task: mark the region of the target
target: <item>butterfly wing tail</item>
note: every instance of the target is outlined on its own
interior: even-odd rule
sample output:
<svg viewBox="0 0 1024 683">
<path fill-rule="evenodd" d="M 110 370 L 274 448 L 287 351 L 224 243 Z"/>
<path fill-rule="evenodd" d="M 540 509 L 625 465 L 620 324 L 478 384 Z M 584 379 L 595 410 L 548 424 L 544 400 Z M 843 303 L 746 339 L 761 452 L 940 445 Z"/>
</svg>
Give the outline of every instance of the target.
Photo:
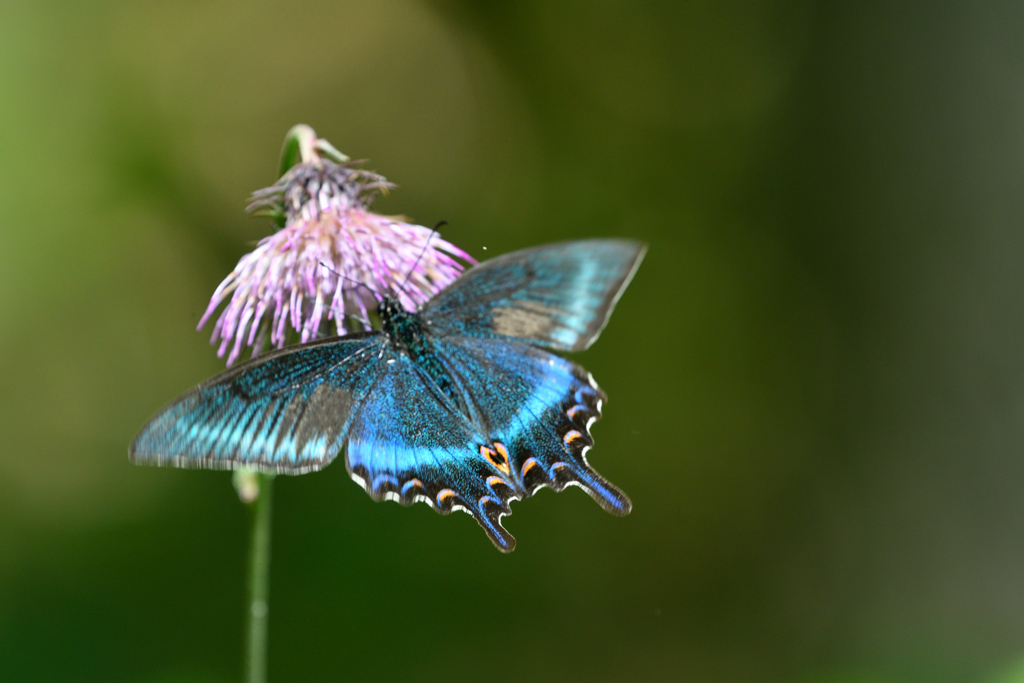
<svg viewBox="0 0 1024 683">
<path fill-rule="evenodd" d="M 514 460 L 526 495 L 531 495 L 544 485 L 561 492 L 566 486 L 574 485 L 582 487 L 606 512 L 622 517 L 631 511 L 632 504 L 627 495 L 597 472 L 587 461 L 587 454 L 594 442 L 590 432 L 591 427 L 601 416 L 603 406 L 607 399 L 588 372 L 572 364 L 573 382 L 560 401 L 547 408 L 544 415 L 535 420 L 513 442 Z"/>
<path fill-rule="evenodd" d="M 501 524 L 501 518 L 511 513 L 509 501 L 519 497 L 513 489 L 493 480 L 488 481 L 492 472 L 482 467 L 475 468 L 465 462 L 467 456 L 440 448 L 414 450 L 403 446 L 401 458 L 411 465 L 379 471 L 367 455 L 376 451 L 378 458 L 381 452 L 380 442 L 364 442 L 355 438 L 349 442 L 347 463 L 350 477 L 366 491 L 374 501 L 395 501 L 406 507 L 423 501 L 440 514 L 447 515 L 454 511 L 463 511 L 472 516 L 483 529 L 497 549 L 507 553 L 515 549 L 515 538 Z"/>
</svg>

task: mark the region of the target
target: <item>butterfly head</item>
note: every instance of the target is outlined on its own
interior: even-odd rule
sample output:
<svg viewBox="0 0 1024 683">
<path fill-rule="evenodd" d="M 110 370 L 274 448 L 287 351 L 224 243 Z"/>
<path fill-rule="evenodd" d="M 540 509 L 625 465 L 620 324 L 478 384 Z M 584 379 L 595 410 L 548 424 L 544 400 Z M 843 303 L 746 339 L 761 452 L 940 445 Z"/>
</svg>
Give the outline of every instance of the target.
<svg viewBox="0 0 1024 683">
<path fill-rule="evenodd" d="M 408 315 L 408 313 L 397 298 L 390 294 L 384 294 L 378 306 L 377 311 L 383 326 L 387 327 L 389 323 L 402 316 L 403 314 Z"/>
</svg>

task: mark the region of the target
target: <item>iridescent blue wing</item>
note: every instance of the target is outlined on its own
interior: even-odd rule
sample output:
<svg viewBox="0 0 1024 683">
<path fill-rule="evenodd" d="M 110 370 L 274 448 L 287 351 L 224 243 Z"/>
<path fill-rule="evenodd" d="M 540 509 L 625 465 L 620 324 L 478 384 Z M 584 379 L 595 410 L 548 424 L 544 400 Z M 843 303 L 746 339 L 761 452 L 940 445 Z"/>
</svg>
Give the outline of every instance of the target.
<svg viewBox="0 0 1024 683">
<path fill-rule="evenodd" d="M 354 411 L 380 371 L 379 348 L 385 340 L 378 332 L 323 341 L 270 353 L 240 365 L 192 389 L 161 410 L 143 428 L 130 447 L 130 458 L 135 463 L 225 469 L 243 466 L 263 471 L 296 474 L 318 469 L 333 461 L 345 440 Z"/>
<path fill-rule="evenodd" d="M 443 514 L 458 509 L 472 514 L 498 548 L 507 553 L 515 547 L 515 539 L 502 527 L 501 518 L 510 514 L 509 501 L 528 497 L 545 485 L 559 491 L 568 485 L 579 485 L 608 511 L 622 516 L 631 510 L 629 498 L 590 467 L 585 456 L 592 445 L 590 427 L 600 416 L 605 396 L 585 370 L 570 362 L 521 341 L 446 337 L 434 339 L 434 351 L 462 394 L 469 415 L 464 415 L 408 357 L 398 354 L 387 356 L 386 370 L 361 406 L 349 432 L 346 453 L 348 472 L 376 500 L 392 500 L 408 505 L 421 500 Z"/>
<path fill-rule="evenodd" d="M 502 501 L 529 496 L 545 485 L 559 491 L 568 485 L 579 485 L 605 509 L 612 514 L 623 515 L 630 513 L 631 503 L 626 495 L 596 472 L 587 462 L 587 454 L 593 444 L 589 429 L 600 416 L 606 397 L 588 372 L 574 363 L 522 342 L 493 339 L 446 338 L 438 342 L 443 358 L 466 396 L 479 430 L 489 437 L 491 452 L 483 454 L 498 461 L 508 490 Z"/>
<path fill-rule="evenodd" d="M 510 552 L 516 542 L 500 524 L 500 516 L 509 513 L 499 466 L 482 455 L 482 447 L 489 443 L 407 355 L 386 356 L 385 369 L 353 421 L 346 447 L 346 464 L 351 477 L 376 500 L 393 500 L 406 505 L 422 501 L 444 515 L 458 509 L 473 516 L 500 550 Z"/>
<path fill-rule="evenodd" d="M 496 257 L 472 268 L 426 304 L 419 314 L 438 332 L 462 336 L 515 338 L 562 351 L 578 351 L 589 347 L 598 337 L 619 298 L 641 262 L 646 248 L 638 242 L 613 239 L 599 239 L 568 242 L 527 249 Z"/>
</svg>

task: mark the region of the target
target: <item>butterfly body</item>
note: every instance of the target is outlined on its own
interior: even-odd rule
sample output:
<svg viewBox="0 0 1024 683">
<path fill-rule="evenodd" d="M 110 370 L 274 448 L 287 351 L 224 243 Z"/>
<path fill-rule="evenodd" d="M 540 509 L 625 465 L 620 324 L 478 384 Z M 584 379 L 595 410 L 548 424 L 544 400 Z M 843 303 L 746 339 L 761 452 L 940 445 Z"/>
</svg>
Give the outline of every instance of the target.
<svg viewBox="0 0 1024 683">
<path fill-rule="evenodd" d="M 382 331 L 387 337 L 388 343 L 403 356 L 408 358 L 419 366 L 450 401 L 459 402 L 459 397 L 452 379 L 440 359 L 432 339 L 428 336 L 427 327 L 418 314 L 407 312 L 396 298 L 386 295 L 378 308 Z"/>
<path fill-rule="evenodd" d="M 152 418 L 133 443 L 129 454 L 135 462 L 221 468 L 244 466 L 273 472 L 296 473 L 322 468 L 343 450 L 350 475 L 376 500 L 424 501 L 443 514 L 459 508 L 474 516 L 498 548 L 509 552 L 516 542 L 500 523 L 512 500 L 528 497 L 541 487 L 581 486 L 608 511 L 620 515 L 630 512 L 630 500 L 589 466 L 585 456 L 593 443 L 589 429 L 600 416 L 606 397 L 585 369 L 547 350 L 580 350 L 594 341 L 643 256 L 643 245 L 621 240 L 592 240 L 537 248 L 499 257 L 471 269 L 417 312 L 405 311 L 395 299 L 386 296 L 378 308 L 382 329 L 272 352 L 230 370 L 188 392 Z"/>
</svg>

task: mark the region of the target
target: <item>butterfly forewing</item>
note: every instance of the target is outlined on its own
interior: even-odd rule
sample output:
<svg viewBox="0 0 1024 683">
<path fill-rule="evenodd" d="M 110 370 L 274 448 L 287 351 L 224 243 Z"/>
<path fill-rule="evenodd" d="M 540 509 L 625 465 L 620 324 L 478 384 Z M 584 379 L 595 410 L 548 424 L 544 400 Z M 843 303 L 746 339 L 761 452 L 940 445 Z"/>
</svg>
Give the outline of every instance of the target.
<svg viewBox="0 0 1024 683">
<path fill-rule="evenodd" d="M 605 325 L 618 299 L 639 266 L 646 249 L 641 243 L 627 240 L 603 239 L 567 242 L 518 251 L 491 259 L 469 270 L 424 306 L 420 314 L 437 329 L 459 336 L 515 338 L 562 351 L 584 350 L 594 342 Z"/>
<path fill-rule="evenodd" d="M 319 469 L 334 459 L 346 436 L 352 414 L 375 379 L 376 352 L 385 339 L 377 333 L 324 341 L 271 353 L 238 366 L 202 384 L 172 402 L 149 421 L 131 445 L 130 456 L 135 463 L 227 469 L 243 466 L 265 471 L 294 474 Z"/>
</svg>

